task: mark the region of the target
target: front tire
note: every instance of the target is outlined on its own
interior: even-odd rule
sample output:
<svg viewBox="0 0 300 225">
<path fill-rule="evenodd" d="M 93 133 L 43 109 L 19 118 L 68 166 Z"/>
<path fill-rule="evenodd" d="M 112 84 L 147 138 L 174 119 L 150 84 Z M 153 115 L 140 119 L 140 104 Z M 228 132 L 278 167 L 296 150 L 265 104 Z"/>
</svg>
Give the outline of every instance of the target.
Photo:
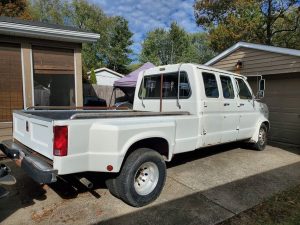
<svg viewBox="0 0 300 225">
<path fill-rule="evenodd" d="M 126 160 L 119 175 L 116 179 L 116 183 L 117 192 L 119 196 L 123 201 L 132 206 L 136 207 L 140 207 L 148 204 L 152 202 L 157 199 L 161 192 L 164 186 L 166 178 L 166 165 L 164 160 L 162 156 L 157 152 L 151 149 L 141 148 L 131 153 Z"/>
<path fill-rule="evenodd" d="M 259 151 L 260 151 L 264 150 L 267 144 L 267 128 L 265 124 L 262 124 L 260 128 L 258 136 L 258 140 L 257 142 L 253 144 L 253 148 Z"/>
</svg>

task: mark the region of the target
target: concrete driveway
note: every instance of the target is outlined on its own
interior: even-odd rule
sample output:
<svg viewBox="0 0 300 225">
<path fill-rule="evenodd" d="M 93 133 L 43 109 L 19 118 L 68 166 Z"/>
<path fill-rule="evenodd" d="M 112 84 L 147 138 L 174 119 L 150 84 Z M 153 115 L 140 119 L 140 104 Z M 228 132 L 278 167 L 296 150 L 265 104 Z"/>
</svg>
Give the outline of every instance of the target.
<svg viewBox="0 0 300 225">
<path fill-rule="evenodd" d="M 241 212 L 256 205 L 264 199 L 278 192 L 300 184 L 300 157 L 297 151 L 292 152 L 269 146 L 265 151 L 259 152 L 252 150 L 243 149 L 237 144 L 204 149 L 191 153 L 187 153 L 176 156 L 172 162 L 168 164 L 168 175 L 165 187 L 158 200 L 146 207 L 140 208 L 133 208 L 112 196 L 105 187 L 103 174 L 89 174 L 89 178 L 94 182 L 95 190 L 88 191 L 69 176 L 50 186 L 40 186 L 33 181 L 11 162 L 5 161 L 12 169 L 18 181 L 16 185 L 10 187 L 10 196 L 0 201 L 0 224 L 7 224 L 123 224 L 181 224 L 216 224 Z"/>
</svg>

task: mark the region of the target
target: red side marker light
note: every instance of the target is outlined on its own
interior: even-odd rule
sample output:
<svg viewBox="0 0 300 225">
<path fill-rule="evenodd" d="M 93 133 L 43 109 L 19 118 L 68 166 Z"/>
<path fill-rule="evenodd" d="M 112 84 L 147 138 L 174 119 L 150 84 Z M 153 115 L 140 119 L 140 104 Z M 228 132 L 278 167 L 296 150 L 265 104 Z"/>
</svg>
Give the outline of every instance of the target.
<svg viewBox="0 0 300 225">
<path fill-rule="evenodd" d="M 108 171 L 112 171 L 113 170 L 113 166 L 112 165 L 108 165 L 107 168 Z"/>
</svg>

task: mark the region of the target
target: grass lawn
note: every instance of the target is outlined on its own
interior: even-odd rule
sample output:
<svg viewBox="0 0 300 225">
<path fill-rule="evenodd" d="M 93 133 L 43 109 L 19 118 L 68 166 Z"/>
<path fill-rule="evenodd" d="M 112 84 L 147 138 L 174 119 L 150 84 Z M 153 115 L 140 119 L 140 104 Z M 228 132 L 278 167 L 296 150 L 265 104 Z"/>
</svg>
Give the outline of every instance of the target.
<svg viewBox="0 0 300 225">
<path fill-rule="evenodd" d="M 300 225 L 300 185 L 291 189 L 278 194 L 274 196 L 253 208 L 239 214 L 230 219 L 219 224 L 220 225 L 282 225 Z"/>
</svg>

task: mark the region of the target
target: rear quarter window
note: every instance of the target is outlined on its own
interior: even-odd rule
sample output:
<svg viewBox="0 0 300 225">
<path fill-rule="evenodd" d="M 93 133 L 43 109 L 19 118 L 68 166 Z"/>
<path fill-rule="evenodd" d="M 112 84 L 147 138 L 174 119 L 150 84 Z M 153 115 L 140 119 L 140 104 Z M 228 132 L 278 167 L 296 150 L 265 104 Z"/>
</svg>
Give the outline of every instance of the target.
<svg viewBox="0 0 300 225">
<path fill-rule="evenodd" d="M 160 97 L 161 83 L 161 76 L 162 75 L 159 74 L 155 75 L 145 76 L 143 81 L 142 82 L 139 92 L 139 98 L 150 99 L 159 99 Z M 171 73 L 163 74 L 162 93 L 163 100 L 164 99 L 177 99 L 178 93 L 178 73 L 174 72 L 176 73 Z M 187 74 L 187 73 L 183 71 L 180 73 L 179 94 L 179 98 L 182 99 L 186 99 L 190 97 L 191 95 L 191 90 Z"/>
</svg>

